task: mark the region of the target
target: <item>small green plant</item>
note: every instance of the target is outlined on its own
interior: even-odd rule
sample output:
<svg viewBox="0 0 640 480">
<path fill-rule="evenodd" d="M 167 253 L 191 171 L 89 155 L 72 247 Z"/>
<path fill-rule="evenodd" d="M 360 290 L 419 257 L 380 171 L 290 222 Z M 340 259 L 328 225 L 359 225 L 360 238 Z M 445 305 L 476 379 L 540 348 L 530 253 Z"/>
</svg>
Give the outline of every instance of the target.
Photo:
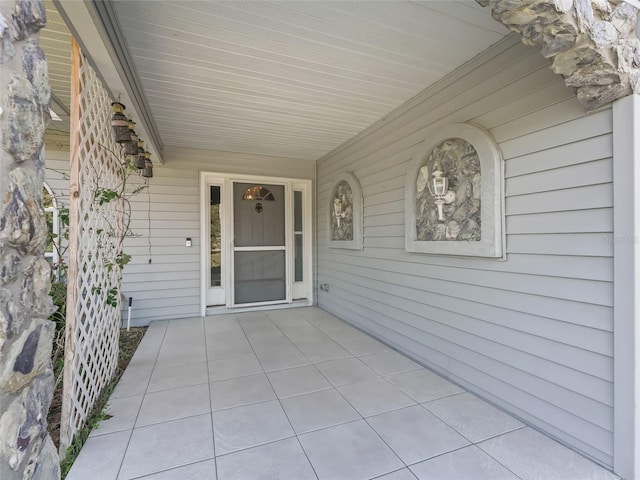
<svg viewBox="0 0 640 480">
<path fill-rule="evenodd" d="M 130 332 L 125 331 L 121 331 L 119 343 L 118 363 L 116 371 L 112 380 L 103 390 L 97 400 L 85 423 L 85 426 L 76 433 L 71 444 L 67 449 L 65 458 L 61 463 L 61 478 L 64 479 L 67 475 L 90 434 L 92 430 L 98 427 L 102 421 L 108 420 L 111 417 L 106 413 L 108 408 L 108 400 L 126 368 L 145 332 L 147 328 L 141 328 L 132 328 Z"/>
<path fill-rule="evenodd" d="M 106 301 L 107 305 L 109 305 L 115 308 L 118 306 L 119 294 L 119 289 L 115 287 L 113 287 L 107 291 Z"/>
<path fill-rule="evenodd" d="M 78 430 L 71 445 L 67 449 L 65 459 L 60 463 L 61 471 L 61 478 L 64 479 L 68 474 L 80 451 L 86 442 L 91 431 L 99 426 L 101 422 L 110 418 L 106 411 L 108 408 L 107 400 L 112 391 L 112 387 L 106 395 L 102 394 L 96 403 L 96 406 L 87 418 L 84 426 Z"/>
<path fill-rule="evenodd" d="M 99 205 L 103 205 L 119 198 L 120 196 L 120 192 L 110 189 L 97 189 L 95 193 L 95 197 Z"/>
<path fill-rule="evenodd" d="M 117 267 L 122 268 L 131 261 L 131 256 L 122 252 L 115 257 L 113 262 L 104 263 L 108 271 L 111 272 L 113 268 L 117 266 Z"/>
</svg>

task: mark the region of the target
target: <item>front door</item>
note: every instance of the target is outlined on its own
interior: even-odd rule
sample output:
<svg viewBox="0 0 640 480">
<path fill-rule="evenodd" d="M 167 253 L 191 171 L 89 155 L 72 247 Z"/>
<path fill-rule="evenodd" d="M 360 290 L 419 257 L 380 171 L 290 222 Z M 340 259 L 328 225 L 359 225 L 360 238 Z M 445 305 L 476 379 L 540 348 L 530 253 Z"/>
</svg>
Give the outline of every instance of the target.
<svg viewBox="0 0 640 480">
<path fill-rule="evenodd" d="M 287 212 L 288 202 L 285 185 L 255 183 L 233 182 L 233 230 L 232 234 L 233 266 L 233 292 L 232 306 L 248 306 L 280 303 L 289 301 L 289 292 L 287 242 Z"/>
<path fill-rule="evenodd" d="M 201 314 L 214 313 L 229 308 L 238 308 L 306 301 L 309 305 L 313 302 L 312 281 L 312 184 L 310 180 L 267 177 L 241 177 L 236 175 L 210 172 L 203 172 L 200 179 L 201 197 Z"/>
</svg>

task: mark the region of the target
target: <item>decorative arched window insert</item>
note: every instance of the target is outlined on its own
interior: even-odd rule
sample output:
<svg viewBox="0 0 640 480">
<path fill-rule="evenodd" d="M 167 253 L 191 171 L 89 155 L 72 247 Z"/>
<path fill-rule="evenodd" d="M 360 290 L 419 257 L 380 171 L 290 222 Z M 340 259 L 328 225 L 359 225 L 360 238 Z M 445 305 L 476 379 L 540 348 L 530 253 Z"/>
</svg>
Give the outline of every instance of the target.
<svg viewBox="0 0 640 480">
<path fill-rule="evenodd" d="M 331 192 L 329 204 L 329 235 L 328 243 L 331 248 L 362 249 L 363 243 L 363 201 L 361 189 L 358 180 L 353 174 L 345 172 L 341 174 L 336 178 Z"/>
<path fill-rule="evenodd" d="M 272 201 L 276 200 L 273 194 L 269 189 L 262 186 L 256 186 L 258 185 L 247 188 L 243 195 L 243 200 L 249 200 Z"/>
<path fill-rule="evenodd" d="M 405 188 L 405 247 L 408 252 L 489 257 L 503 257 L 503 164 L 498 146 L 488 132 L 478 127 L 466 124 L 453 124 L 435 131 L 416 149 L 406 177 Z"/>
<path fill-rule="evenodd" d="M 59 244 L 60 240 L 59 235 L 59 206 L 54 194 L 50 187 L 44 182 L 43 189 L 43 193 L 42 202 L 49 233 L 49 238 L 47 242 L 44 255 L 46 260 L 49 261 L 53 268 L 57 267 L 59 263 Z"/>
<path fill-rule="evenodd" d="M 254 209 L 258 214 L 262 213 L 264 208 L 262 201 L 275 201 L 275 197 L 273 193 L 268 189 L 262 186 L 255 185 L 248 188 L 244 193 L 242 199 L 248 201 L 256 201 Z"/>
</svg>

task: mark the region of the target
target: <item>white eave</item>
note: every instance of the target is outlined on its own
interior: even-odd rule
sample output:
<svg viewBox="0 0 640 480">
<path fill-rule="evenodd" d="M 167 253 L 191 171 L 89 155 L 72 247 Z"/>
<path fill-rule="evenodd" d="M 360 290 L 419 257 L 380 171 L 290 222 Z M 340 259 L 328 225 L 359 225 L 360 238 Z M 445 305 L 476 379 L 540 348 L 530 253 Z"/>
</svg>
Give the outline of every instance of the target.
<svg viewBox="0 0 640 480">
<path fill-rule="evenodd" d="M 151 152 L 153 161 L 159 163 L 163 163 L 163 145 L 139 86 L 130 65 L 125 62 L 130 57 L 117 47 L 113 47 L 109 38 L 115 34 L 115 30 L 107 31 L 93 3 L 74 0 L 53 0 L 59 12 L 65 19 L 73 35 L 80 45 L 83 52 L 89 59 L 102 79 L 105 86 L 114 99 L 119 99 L 127 108 L 126 114 L 136 120 L 136 130 L 140 138 L 145 139 L 145 148 Z"/>
</svg>

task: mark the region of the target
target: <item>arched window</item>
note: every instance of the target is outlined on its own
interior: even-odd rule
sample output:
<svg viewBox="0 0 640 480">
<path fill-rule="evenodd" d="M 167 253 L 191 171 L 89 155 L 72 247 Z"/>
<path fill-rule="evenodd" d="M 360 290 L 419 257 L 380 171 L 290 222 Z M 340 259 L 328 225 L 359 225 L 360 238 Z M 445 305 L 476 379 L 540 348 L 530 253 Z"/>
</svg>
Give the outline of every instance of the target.
<svg viewBox="0 0 640 480">
<path fill-rule="evenodd" d="M 248 188 L 243 195 L 243 200 L 252 200 L 271 201 L 275 200 L 273 193 L 268 189 L 262 186 L 257 186 L 257 185 Z"/>
</svg>

